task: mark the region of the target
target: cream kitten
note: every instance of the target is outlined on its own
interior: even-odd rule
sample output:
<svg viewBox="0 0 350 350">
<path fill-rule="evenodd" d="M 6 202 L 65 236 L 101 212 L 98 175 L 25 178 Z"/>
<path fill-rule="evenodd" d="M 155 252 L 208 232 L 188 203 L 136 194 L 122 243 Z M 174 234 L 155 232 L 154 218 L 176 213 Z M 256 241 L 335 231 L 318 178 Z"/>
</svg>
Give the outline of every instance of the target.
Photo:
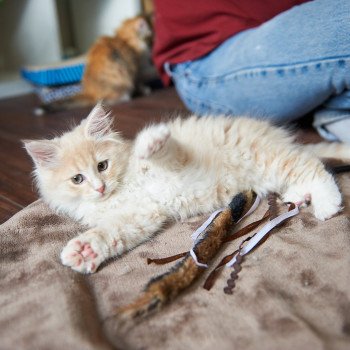
<svg viewBox="0 0 350 350">
<path fill-rule="evenodd" d="M 185 219 L 193 215 L 210 212 L 229 203 L 234 194 L 251 188 L 262 197 L 271 191 L 279 193 L 284 201 L 301 202 L 311 194 L 315 217 L 323 221 L 340 211 L 341 195 L 334 180 L 317 157 L 306 147 L 293 143 L 293 138 L 284 130 L 272 126 L 267 122 L 244 118 L 210 117 L 179 119 L 145 128 L 132 143 L 111 130 L 112 118 L 98 104 L 81 124 L 61 137 L 52 140 L 26 141 L 25 146 L 35 163 L 35 176 L 41 196 L 54 209 L 88 225 L 89 229 L 70 241 L 61 253 L 62 263 L 81 273 L 95 272 L 99 265 L 108 258 L 122 254 L 147 240 L 168 221 L 176 219 Z M 349 146 L 331 145 L 326 149 L 339 157 L 350 157 Z M 318 145 L 319 151 L 325 156 L 325 147 Z"/>
</svg>

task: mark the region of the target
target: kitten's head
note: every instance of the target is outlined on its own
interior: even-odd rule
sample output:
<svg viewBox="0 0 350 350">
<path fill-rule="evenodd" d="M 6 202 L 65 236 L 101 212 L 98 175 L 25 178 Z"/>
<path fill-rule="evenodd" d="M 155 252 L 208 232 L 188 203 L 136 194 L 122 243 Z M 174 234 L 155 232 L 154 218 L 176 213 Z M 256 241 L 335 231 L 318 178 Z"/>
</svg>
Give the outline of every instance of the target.
<svg viewBox="0 0 350 350">
<path fill-rule="evenodd" d="M 116 32 L 116 36 L 125 41 L 134 48 L 137 52 L 143 52 L 150 49 L 152 40 L 152 31 L 150 23 L 145 16 L 138 16 L 124 21 L 120 27 Z"/>
<path fill-rule="evenodd" d="M 128 159 L 127 145 L 120 136 L 111 129 L 113 120 L 99 103 L 82 123 L 60 137 L 48 140 L 24 141 L 25 148 L 34 161 L 35 167 L 34 173 L 39 191 L 43 198 L 54 207 L 66 212 L 78 207 L 82 203 L 101 201 L 109 197 L 113 192 L 117 191 L 127 165 Z"/>
</svg>

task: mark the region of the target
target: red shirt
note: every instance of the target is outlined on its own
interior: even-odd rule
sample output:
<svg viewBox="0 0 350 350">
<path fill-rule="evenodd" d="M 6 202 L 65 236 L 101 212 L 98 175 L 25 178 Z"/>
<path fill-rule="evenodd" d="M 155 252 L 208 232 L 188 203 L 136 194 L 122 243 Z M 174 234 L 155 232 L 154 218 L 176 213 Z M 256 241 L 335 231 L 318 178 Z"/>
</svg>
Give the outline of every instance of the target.
<svg viewBox="0 0 350 350">
<path fill-rule="evenodd" d="M 155 42 L 153 52 L 153 59 L 165 85 L 169 84 L 170 80 L 163 68 L 164 62 L 179 63 L 196 59 L 210 52 L 231 36 L 246 29 L 258 26 L 280 13 L 289 9 L 295 5 L 308 1 L 309 0 L 155 0 Z"/>
</svg>

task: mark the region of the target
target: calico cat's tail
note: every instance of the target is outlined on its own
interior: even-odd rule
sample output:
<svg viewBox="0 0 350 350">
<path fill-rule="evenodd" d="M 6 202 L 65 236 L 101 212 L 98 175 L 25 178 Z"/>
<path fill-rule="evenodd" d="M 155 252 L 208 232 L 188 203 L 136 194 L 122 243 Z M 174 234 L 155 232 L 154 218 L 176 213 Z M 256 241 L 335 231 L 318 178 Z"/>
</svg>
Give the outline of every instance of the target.
<svg viewBox="0 0 350 350">
<path fill-rule="evenodd" d="M 143 317 L 161 308 L 175 298 L 185 289 L 191 285 L 205 270 L 196 264 L 189 251 L 182 260 L 166 273 L 150 280 L 141 296 L 132 303 L 118 310 L 118 314 L 127 318 L 134 318 Z M 219 214 L 205 231 L 203 238 L 195 245 L 194 251 L 199 261 L 205 264 L 209 262 L 215 255 L 223 244 L 224 240 L 230 233 L 233 224 L 237 222 L 249 209 L 257 196 L 251 191 L 246 191 L 235 196 L 231 202 L 228 208 Z"/>
<path fill-rule="evenodd" d="M 41 115 L 49 113 L 53 113 L 68 110 L 75 108 L 82 107 L 92 107 L 98 102 L 90 96 L 82 93 L 77 95 L 67 98 L 40 105 L 40 106 L 34 109 L 34 115 Z"/>
</svg>

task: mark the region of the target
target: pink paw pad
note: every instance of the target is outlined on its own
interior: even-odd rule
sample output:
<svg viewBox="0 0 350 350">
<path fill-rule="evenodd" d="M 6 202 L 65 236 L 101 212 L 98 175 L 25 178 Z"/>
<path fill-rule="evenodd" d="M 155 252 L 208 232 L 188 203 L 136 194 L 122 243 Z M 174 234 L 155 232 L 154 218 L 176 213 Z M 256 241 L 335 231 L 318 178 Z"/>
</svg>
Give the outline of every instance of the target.
<svg viewBox="0 0 350 350">
<path fill-rule="evenodd" d="M 90 242 L 89 241 L 85 242 L 80 240 L 76 240 L 72 239 L 63 250 L 61 254 L 61 260 L 64 265 L 69 266 L 73 269 L 80 272 L 85 273 L 91 273 L 95 272 L 102 261 L 103 252 L 99 250 L 98 242 L 94 245 L 94 249 L 91 245 L 96 243 L 94 241 Z"/>
<path fill-rule="evenodd" d="M 69 255 L 72 259 L 73 260 L 71 265 L 76 267 L 81 265 L 83 262 L 85 263 L 90 261 L 98 256 L 99 255 L 95 252 L 94 252 L 90 244 L 88 243 L 81 243 L 80 241 L 76 241 L 72 243 L 75 250 L 75 251 L 69 254 Z M 96 264 L 92 262 L 90 267 L 91 267 L 90 271 L 94 271 L 96 268 Z"/>
<path fill-rule="evenodd" d="M 97 253 L 94 252 L 89 243 L 82 245 L 82 249 L 80 253 L 84 258 L 88 258 L 89 257 L 93 258 L 97 257 Z"/>
<path fill-rule="evenodd" d="M 304 195 L 304 199 L 300 201 L 295 202 L 295 205 L 299 207 L 306 207 L 310 205 L 311 203 L 311 194 L 308 193 Z"/>
</svg>

